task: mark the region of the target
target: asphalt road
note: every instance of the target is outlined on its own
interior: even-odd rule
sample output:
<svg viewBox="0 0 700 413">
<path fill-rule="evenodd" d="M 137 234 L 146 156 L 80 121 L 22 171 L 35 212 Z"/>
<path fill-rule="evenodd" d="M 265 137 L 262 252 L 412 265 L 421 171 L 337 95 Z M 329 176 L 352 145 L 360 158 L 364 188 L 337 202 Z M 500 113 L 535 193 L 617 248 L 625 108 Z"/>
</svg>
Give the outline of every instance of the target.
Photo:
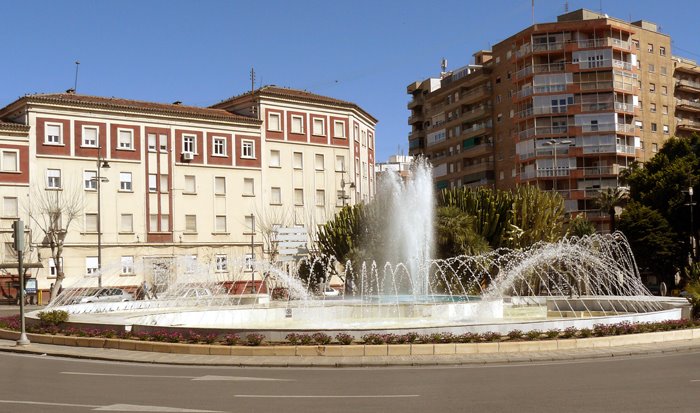
<svg viewBox="0 0 700 413">
<path fill-rule="evenodd" d="M 647 357 L 608 358 L 588 361 L 453 367 L 326 369 L 193 367 L 133 364 L 66 359 L 5 353 L 0 354 L 0 412 L 87 412 L 91 411 L 228 412 L 521 412 L 697 412 L 700 408 L 700 351 Z"/>
</svg>

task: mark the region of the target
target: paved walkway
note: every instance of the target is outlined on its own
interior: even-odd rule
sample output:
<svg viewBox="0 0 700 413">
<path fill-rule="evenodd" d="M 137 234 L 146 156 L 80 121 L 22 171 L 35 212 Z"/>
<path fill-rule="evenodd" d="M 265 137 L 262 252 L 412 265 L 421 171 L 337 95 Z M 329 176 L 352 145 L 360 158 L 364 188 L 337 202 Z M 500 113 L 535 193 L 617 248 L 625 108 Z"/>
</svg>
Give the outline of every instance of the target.
<svg viewBox="0 0 700 413">
<path fill-rule="evenodd" d="M 640 355 L 649 355 L 688 351 L 700 351 L 700 339 L 695 339 L 649 344 L 642 344 L 605 348 L 509 353 L 436 355 L 428 356 L 380 356 L 346 357 L 264 356 L 229 356 L 174 354 L 111 349 L 38 344 L 33 343 L 25 346 L 17 346 L 15 341 L 0 340 L 0 351 L 86 359 L 144 363 L 169 364 L 178 365 L 280 367 L 368 367 L 391 366 L 467 365 L 472 365 L 496 363 L 520 363 L 550 361 L 560 361 Z"/>
</svg>

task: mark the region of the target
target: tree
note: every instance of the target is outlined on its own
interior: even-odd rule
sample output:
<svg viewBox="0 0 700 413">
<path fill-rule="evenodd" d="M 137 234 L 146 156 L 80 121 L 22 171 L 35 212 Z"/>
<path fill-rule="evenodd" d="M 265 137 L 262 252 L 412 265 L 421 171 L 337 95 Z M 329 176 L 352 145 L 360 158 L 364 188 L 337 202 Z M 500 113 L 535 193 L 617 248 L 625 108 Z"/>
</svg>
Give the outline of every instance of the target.
<svg viewBox="0 0 700 413">
<path fill-rule="evenodd" d="M 479 234 L 475 230 L 476 222 L 475 217 L 466 214 L 456 207 L 439 207 L 436 214 L 437 256 L 444 259 L 461 255 L 476 255 L 490 250 L 488 242 Z"/>
<path fill-rule="evenodd" d="M 627 238 L 633 251 L 638 266 L 642 271 L 646 270 L 655 274 L 668 285 L 674 285 L 674 276 L 678 268 L 679 259 L 682 255 L 682 251 L 678 246 L 678 237 L 662 214 L 655 210 L 638 202 L 630 202 L 625 209 L 619 220 L 619 228 Z"/>
<path fill-rule="evenodd" d="M 579 215 L 569 221 L 566 227 L 567 236 L 572 236 L 581 237 L 595 234 L 596 230 L 595 225 L 580 215 Z"/>
<path fill-rule="evenodd" d="M 261 235 L 263 242 L 263 247 L 268 256 L 268 262 L 273 263 L 276 261 L 278 253 L 278 245 L 275 235 L 277 228 L 287 226 L 292 223 L 292 215 L 289 209 L 280 206 L 278 207 L 269 207 L 262 210 L 255 209 L 255 219 L 256 229 Z"/>
<path fill-rule="evenodd" d="M 598 196 L 595 201 L 600 211 L 609 215 L 610 225 L 610 233 L 614 232 L 616 229 L 616 213 L 615 208 L 623 206 L 628 198 L 628 193 L 626 188 L 620 187 L 607 187 L 599 192 Z"/>
<path fill-rule="evenodd" d="M 37 188 L 33 190 L 29 203 L 25 208 L 31 222 L 43 236 L 40 245 L 48 248 L 56 270 L 56 278 L 51 291 L 50 301 L 56 298 L 65 278 L 63 263 L 64 240 L 72 223 L 81 216 L 84 208 L 84 202 L 79 185 L 72 185 L 62 190 L 44 190 Z"/>
</svg>

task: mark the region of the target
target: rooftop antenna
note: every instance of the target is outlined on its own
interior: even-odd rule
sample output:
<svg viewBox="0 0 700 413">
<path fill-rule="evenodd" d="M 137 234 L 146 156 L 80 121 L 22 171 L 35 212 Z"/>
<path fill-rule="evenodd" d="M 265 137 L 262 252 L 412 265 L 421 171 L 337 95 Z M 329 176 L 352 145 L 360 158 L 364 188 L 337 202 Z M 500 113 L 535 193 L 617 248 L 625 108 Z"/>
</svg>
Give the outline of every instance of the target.
<svg viewBox="0 0 700 413">
<path fill-rule="evenodd" d="M 78 93 L 77 92 L 78 74 L 80 62 L 79 61 L 75 61 L 75 65 L 76 65 L 75 69 L 75 73 L 74 88 L 73 87 L 74 93 Z"/>
<path fill-rule="evenodd" d="M 441 61 L 441 73 L 445 73 L 446 71 L 448 62 L 446 58 L 443 57 Z"/>
<path fill-rule="evenodd" d="M 532 21 L 533 26 L 535 23 L 535 0 L 532 0 L 531 3 Z"/>
<path fill-rule="evenodd" d="M 569 4 L 568 0 L 566 2 L 565 0 L 564 7 L 564 12 L 567 13 L 569 12 Z"/>
<path fill-rule="evenodd" d="M 257 115 L 257 110 L 256 103 L 254 95 L 255 87 L 255 72 L 254 67 L 251 67 L 250 75 L 251 85 L 251 96 L 253 99 L 252 101 L 251 112 L 254 116 Z"/>
<path fill-rule="evenodd" d="M 601 0 L 599 0 L 599 12 L 602 13 L 603 13 L 603 1 Z"/>
</svg>

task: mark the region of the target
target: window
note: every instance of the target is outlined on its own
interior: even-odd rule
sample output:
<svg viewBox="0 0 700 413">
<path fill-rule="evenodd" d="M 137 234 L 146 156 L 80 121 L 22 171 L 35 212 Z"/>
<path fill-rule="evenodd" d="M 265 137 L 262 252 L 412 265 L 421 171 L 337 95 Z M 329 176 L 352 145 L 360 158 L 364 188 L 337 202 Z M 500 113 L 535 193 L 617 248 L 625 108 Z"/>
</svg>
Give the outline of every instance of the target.
<svg viewBox="0 0 700 413">
<path fill-rule="evenodd" d="M 302 134 L 304 133 L 303 117 L 302 116 L 292 115 L 291 118 L 291 133 Z"/>
<path fill-rule="evenodd" d="M 185 215 L 185 232 L 188 233 L 196 233 L 197 231 L 197 224 L 196 215 Z"/>
<path fill-rule="evenodd" d="M 635 48 L 635 49 L 639 50 L 640 48 L 640 44 L 639 40 L 635 39 L 632 39 L 632 43 Z"/>
<path fill-rule="evenodd" d="M 252 178 L 244 178 L 243 183 L 243 195 L 246 196 L 254 196 L 255 192 L 254 191 L 254 179 Z"/>
<path fill-rule="evenodd" d="M 167 142 L 168 138 L 167 135 L 161 134 L 163 135 L 159 135 L 159 147 L 161 152 L 167 152 L 168 146 L 167 147 Z"/>
<path fill-rule="evenodd" d="M 157 232 L 158 230 L 158 215 L 156 214 L 150 214 L 149 217 L 149 231 L 152 232 Z"/>
<path fill-rule="evenodd" d="M 662 95 L 666 95 L 668 94 L 668 90 L 667 86 L 663 85 L 665 86 L 662 86 Z"/>
<path fill-rule="evenodd" d="M 134 273 L 134 257 L 132 256 L 122 256 L 121 259 L 121 274 L 124 275 L 133 275 Z"/>
<path fill-rule="evenodd" d="M 161 174 L 160 176 L 159 174 L 160 186 L 160 192 L 163 193 L 167 193 L 169 189 L 168 175 L 166 174 Z"/>
<path fill-rule="evenodd" d="M 655 89 L 655 85 L 654 83 L 650 83 L 649 85 L 649 89 L 650 93 L 655 93 L 656 87 Z"/>
<path fill-rule="evenodd" d="M 224 272 L 228 271 L 228 264 L 227 255 L 219 254 L 218 253 L 215 257 L 215 263 L 216 271 L 219 272 Z"/>
<path fill-rule="evenodd" d="M 662 113 L 664 114 L 668 114 L 668 107 L 667 105 L 663 105 L 662 108 Z"/>
<path fill-rule="evenodd" d="M 658 151 L 658 144 L 656 143 L 652 143 L 652 151 L 653 153 L 657 153 Z"/>
<path fill-rule="evenodd" d="M 61 189 L 61 170 L 57 169 L 47 169 L 47 189 Z"/>
<path fill-rule="evenodd" d="M 660 66 L 660 73 L 662 76 L 666 76 L 667 74 L 667 67 L 665 66 Z"/>
<path fill-rule="evenodd" d="M 359 127 L 358 125 L 354 125 L 353 130 L 353 138 L 355 142 L 359 141 Z M 340 137 L 344 137 L 344 122 L 338 121 L 336 121 L 335 125 L 342 125 L 341 131 L 342 131 L 341 135 L 335 135 L 335 131 L 333 136 Z"/>
<path fill-rule="evenodd" d="M 300 152 L 294 152 L 293 155 L 293 168 L 296 169 L 302 169 L 303 167 L 303 154 Z"/>
<path fill-rule="evenodd" d="M 499 104 L 501 101 L 501 96 L 499 93 L 496 97 L 495 102 L 495 104 Z"/>
<path fill-rule="evenodd" d="M 268 113 L 268 122 L 267 129 L 271 131 L 281 131 L 280 113 Z"/>
<path fill-rule="evenodd" d="M 62 124 L 45 124 L 45 135 L 44 144 L 62 144 Z"/>
<path fill-rule="evenodd" d="M 149 174 L 148 177 L 148 191 L 152 193 L 157 191 L 157 175 L 155 174 Z"/>
<path fill-rule="evenodd" d="M 337 155 L 336 158 L 335 168 L 336 172 L 345 172 L 345 157 L 341 155 Z"/>
<path fill-rule="evenodd" d="M 196 153 L 196 136 L 192 135 L 183 135 L 182 137 L 182 141 L 183 151 L 186 152 Z"/>
<path fill-rule="evenodd" d="M 281 166 L 280 155 L 280 151 L 278 150 L 270 150 L 270 155 L 269 166 L 272 167 L 279 167 Z"/>
<path fill-rule="evenodd" d="M 345 122 L 343 121 L 339 121 L 335 120 L 333 126 L 333 137 L 336 138 L 345 138 Z M 356 141 L 359 140 L 359 128 L 356 126 L 353 133 L 354 133 L 355 139 Z"/>
<path fill-rule="evenodd" d="M 170 230 L 169 227 L 170 226 L 169 219 L 169 214 L 161 214 L 161 218 L 160 220 L 161 226 L 160 231 L 162 232 L 166 232 Z"/>
<path fill-rule="evenodd" d="M 317 135 L 321 136 L 325 135 L 325 130 L 324 119 L 314 118 L 313 121 L 313 129 L 312 131 L 313 135 Z"/>
<path fill-rule="evenodd" d="M 254 141 L 247 140 L 243 140 L 242 143 L 241 157 L 243 158 L 254 159 L 255 157 L 255 150 Z"/>
<path fill-rule="evenodd" d="M 637 128 L 641 131 L 643 131 L 643 122 L 641 121 L 635 121 L 635 124 Z"/>
<path fill-rule="evenodd" d="M 651 125 L 651 131 L 653 132 L 657 132 L 657 124 L 652 122 Z"/>
<path fill-rule="evenodd" d="M 125 191 L 130 192 L 133 190 L 132 183 L 132 173 L 128 172 L 120 172 L 119 177 L 120 175 L 120 191 Z"/>
<path fill-rule="evenodd" d="M 255 224 L 253 215 L 245 215 L 244 220 L 245 228 L 247 233 L 253 233 L 255 230 L 254 226 Z"/>
<path fill-rule="evenodd" d="M 49 273 L 49 277 L 54 279 L 57 275 L 57 271 L 54 259 L 49 257 L 48 261 Z M 62 269 L 63 267 L 63 257 L 61 257 L 59 261 L 61 264 Z"/>
<path fill-rule="evenodd" d="M 669 134 L 669 125 L 664 125 L 662 126 L 663 130 L 663 133 L 667 135 Z"/>
<path fill-rule="evenodd" d="M 96 257 L 86 257 L 85 259 L 86 273 L 88 275 L 95 275 L 97 274 L 99 269 L 98 262 L 98 258 Z"/>
<path fill-rule="evenodd" d="M 322 207 L 325 206 L 325 191 L 323 190 L 316 190 L 316 206 Z"/>
<path fill-rule="evenodd" d="M 650 73 L 654 73 L 655 71 L 655 65 L 653 64 L 649 64 L 648 66 L 648 70 Z"/>
<path fill-rule="evenodd" d="M 19 151 L 15 150 L 2 150 L 0 159 L 0 169 L 4 172 L 19 172 Z"/>
<path fill-rule="evenodd" d="M 665 56 L 666 54 L 666 50 L 664 46 L 660 46 L 659 48 L 659 52 L 661 56 Z"/>
<path fill-rule="evenodd" d="M 87 190 L 96 190 L 97 188 L 97 172 L 95 171 L 84 171 L 84 189 Z"/>
<path fill-rule="evenodd" d="M 215 187 L 214 189 L 215 195 L 225 195 L 226 193 L 226 182 L 225 177 L 215 177 Z"/>
<path fill-rule="evenodd" d="M 655 113 L 656 111 L 656 104 L 654 103 L 650 103 L 650 105 L 649 109 L 651 113 Z"/>
<path fill-rule="evenodd" d="M 224 215 L 219 215 L 215 216 L 215 232 L 224 233 L 227 231 L 227 227 L 226 216 Z"/>
<path fill-rule="evenodd" d="M 363 147 L 367 145 L 366 131 L 363 130 L 361 133 L 361 142 Z"/>
<path fill-rule="evenodd" d="M 302 206 L 304 203 L 303 189 L 298 188 L 294 188 L 294 199 L 295 205 Z"/>
<path fill-rule="evenodd" d="M 91 147 L 96 148 L 98 140 L 98 129 L 95 127 L 83 127 L 82 132 L 82 146 L 87 147 Z"/>
<path fill-rule="evenodd" d="M 130 150 L 134 149 L 133 136 L 133 130 L 127 130 L 119 129 L 118 132 L 118 149 Z"/>
<path fill-rule="evenodd" d="M 85 232 L 97 232 L 97 228 L 98 216 L 96 213 L 86 213 L 85 216 Z"/>
<path fill-rule="evenodd" d="M 279 187 L 271 187 L 270 196 L 270 204 L 273 205 L 280 205 L 282 204 L 281 197 L 281 188 Z"/>
<path fill-rule="evenodd" d="M 184 193 L 191 194 L 197 193 L 196 192 L 196 179 L 194 175 L 185 175 L 184 178 L 185 182 L 184 189 Z"/>
<path fill-rule="evenodd" d="M 157 145 L 156 139 L 156 135 L 154 134 L 148 134 L 147 141 L 148 139 L 148 151 L 151 152 L 155 152 L 156 150 L 156 143 Z"/>
<path fill-rule="evenodd" d="M 120 217 L 120 232 L 129 233 L 133 233 L 133 214 L 121 214 Z"/>
<path fill-rule="evenodd" d="M 212 155 L 217 156 L 226 156 L 227 154 L 226 143 L 226 139 L 222 137 L 214 137 L 213 142 Z"/>
<path fill-rule="evenodd" d="M 18 217 L 18 198 L 14 197 L 3 197 L 3 217 Z"/>
<path fill-rule="evenodd" d="M 324 169 L 325 165 L 324 155 L 322 154 L 316 154 L 315 157 L 315 169 L 319 171 L 325 170 Z"/>
<path fill-rule="evenodd" d="M 648 42 L 647 49 L 647 50 L 649 53 L 653 53 L 653 44 L 649 43 Z"/>
</svg>

